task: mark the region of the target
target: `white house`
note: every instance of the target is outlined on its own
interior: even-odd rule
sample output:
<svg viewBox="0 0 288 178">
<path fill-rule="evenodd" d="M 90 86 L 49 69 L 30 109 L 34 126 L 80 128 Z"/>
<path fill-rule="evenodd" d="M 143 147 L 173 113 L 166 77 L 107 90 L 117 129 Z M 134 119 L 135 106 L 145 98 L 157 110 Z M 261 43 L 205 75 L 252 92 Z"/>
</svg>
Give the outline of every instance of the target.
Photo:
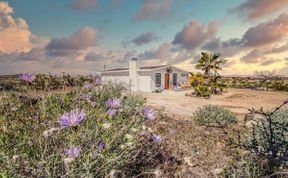
<svg viewBox="0 0 288 178">
<path fill-rule="evenodd" d="M 175 67 L 171 65 L 148 66 L 144 66 L 140 67 L 138 64 L 137 58 L 133 58 L 133 59 L 129 61 L 129 68 L 121 68 L 106 70 L 101 73 L 102 81 L 111 81 L 122 82 L 126 84 L 133 91 L 137 91 L 152 92 L 158 89 L 159 90 L 174 89 L 172 88 L 178 87 L 180 82 L 186 82 L 187 80 L 188 72 Z"/>
</svg>

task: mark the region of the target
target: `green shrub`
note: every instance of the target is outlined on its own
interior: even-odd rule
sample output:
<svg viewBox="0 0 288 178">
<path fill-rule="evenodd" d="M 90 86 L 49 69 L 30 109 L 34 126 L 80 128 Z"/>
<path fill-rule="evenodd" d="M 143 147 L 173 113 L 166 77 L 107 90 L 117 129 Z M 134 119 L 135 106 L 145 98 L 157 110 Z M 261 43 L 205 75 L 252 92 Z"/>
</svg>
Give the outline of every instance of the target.
<svg viewBox="0 0 288 178">
<path fill-rule="evenodd" d="M 211 94 L 211 89 L 210 91 L 209 87 L 202 85 L 198 85 L 194 87 L 194 94 L 195 92 L 196 96 L 205 97 L 209 97 Z"/>
<path fill-rule="evenodd" d="M 224 127 L 230 124 L 234 124 L 237 123 L 237 119 L 235 115 L 229 110 L 223 107 L 214 105 L 206 105 L 201 108 L 197 109 L 193 115 L 194 117 L 195 122 L 199 125 L 211 126 L 220 127 Z"/>
<path fill-rule="evenodd" d="M 268 173 L 272 173 L 288 165 L 288 129 L 287 131 L 288 123 L 288 108 L 284 108 L 274 112 L 270 112 L 258 111 L 252 112 L 254 120 L 250 133 L 246 136 L 244 136 L 244 142 L 242 146 L 243 148 L 252 152 L 256 154 L 259 159 L 263 160 L 267 163 L 266 165 Z"/>
<path fill-rule="evenodd" d="M 264 111 L 262 107 L 260 110 L 250 109 L 248 114 L 251 119 L 251 125 L 244 128 L 241 132 L 241 135 L 238 130 L 236 135 L 232 136 L 227 135 L 229 139 L 228 144 L 232 148 L 248 155 L 254 159 L 258 163 L 257 167 L 261 168 L 261 177 L 269 176 L 273 174 L 273 177 L 278 177 L 278 174 L 281 178 L 281 171 L 283 174 L 288 167 L 288 108 L 283 107 L 288 103 L 288 99 L 286 101 L 275 109 L 271 111 Z"/>
<path fill-rule="evenodd" d="M 239 155 L 232 161 L 229 164 L 222 172 L 221 175 L 222 177 L 237 178 L 256 178 L 263 177 L 263 172 L 264 168 L 260 166 L 262 165 L 261 164 L 259 160 L 251 155 Z"/>
</svg>

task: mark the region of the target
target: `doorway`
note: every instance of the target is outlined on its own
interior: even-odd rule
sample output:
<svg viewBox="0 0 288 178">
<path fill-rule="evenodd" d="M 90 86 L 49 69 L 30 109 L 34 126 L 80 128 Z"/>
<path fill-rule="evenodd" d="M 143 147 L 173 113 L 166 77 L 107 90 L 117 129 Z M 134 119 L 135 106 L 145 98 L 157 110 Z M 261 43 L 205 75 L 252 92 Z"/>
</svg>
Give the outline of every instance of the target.
<svg viewBox="0 0 288 178">
<path fill-rule="evenodd" d="M 165 74 L 165 89 L 169 89 L 169 85 L 170 77 L 169 73 L 167 74 Z"/>
</svg>

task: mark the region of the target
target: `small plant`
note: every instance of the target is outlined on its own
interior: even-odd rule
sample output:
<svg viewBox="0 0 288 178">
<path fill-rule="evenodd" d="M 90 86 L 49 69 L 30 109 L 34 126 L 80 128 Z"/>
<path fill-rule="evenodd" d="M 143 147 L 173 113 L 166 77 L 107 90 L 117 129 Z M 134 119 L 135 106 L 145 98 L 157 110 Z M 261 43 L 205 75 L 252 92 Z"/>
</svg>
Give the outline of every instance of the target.
<svg viewBox="0 0 288 178">
<path fill-rule="evenodd" d="M 197 109 L 193 115 L 195 120 L 196 124 L 201 125 L 216 127 L 224 127 L 228 125 L 237 123 L 237 119 L 235 115 L 229 110 L 223 107 L 214 105 L 206 105 L 201 108 Z"/>
<path fill-rule="evenodd" d="M 196 96 L 203 97 L 210 97 L 211 93 L 211 90 L 206 86 L 202 85 L 198 85 L 194 87 L 194 93 Z"/>
<path fill-rule="evenodd" d="M 258 159 L 262 161 L 263 166 L 266 171 L 262 174 L 268 175 L 280 170 L 286 167 L 287 169 L 288 161 L 288 108 L 281 108 L 288 103 L 288 100 L 281 105 L 272 111 L 264 111 L 262 107 L 260 110 L 251 109 L 249 114 L 253 120 L 252 127 L 248 133 L 249 134 L 242 135 L 243 140 L 241 140 L 241 136 L 239 135 L 238 144 L 234 141 L 230 140 L 230 145 L 234 145 L 236 148 L 240 148 L 248 151 L 253 154 L 257 156 Z"/>
</svg>

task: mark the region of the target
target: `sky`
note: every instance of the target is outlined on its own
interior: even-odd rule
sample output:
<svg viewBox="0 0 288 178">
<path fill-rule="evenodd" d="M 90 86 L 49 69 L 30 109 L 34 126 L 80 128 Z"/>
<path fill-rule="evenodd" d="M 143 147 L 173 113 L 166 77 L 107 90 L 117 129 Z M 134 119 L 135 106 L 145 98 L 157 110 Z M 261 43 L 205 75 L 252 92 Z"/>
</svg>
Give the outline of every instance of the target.
<svg viewBox="0 0 288 178">
<path fill-rule="evenodd" d="M 182 69 L 193 72 L 202 72 L 195 69 L 195 64 L 200 57 L 201 52 L 220 53 L 221 57 L 228 60 L 221 72 L 224 75 L 253 75 L 255 71 L 274 70 L 283 75 L 288 75 L 288 0 L 192 0 L 60 0 L 0 0 L 0 74 L 14 74 L 23 72 L 38 73 L 52 73 L 59 74 L 63 72 L 74 74 L 94 74 L 103 70 L 105 65 L 107 69 L 127 66 L 130 59 L 137 56 L 140 65 L 173 64 Z"/>
</svg>

